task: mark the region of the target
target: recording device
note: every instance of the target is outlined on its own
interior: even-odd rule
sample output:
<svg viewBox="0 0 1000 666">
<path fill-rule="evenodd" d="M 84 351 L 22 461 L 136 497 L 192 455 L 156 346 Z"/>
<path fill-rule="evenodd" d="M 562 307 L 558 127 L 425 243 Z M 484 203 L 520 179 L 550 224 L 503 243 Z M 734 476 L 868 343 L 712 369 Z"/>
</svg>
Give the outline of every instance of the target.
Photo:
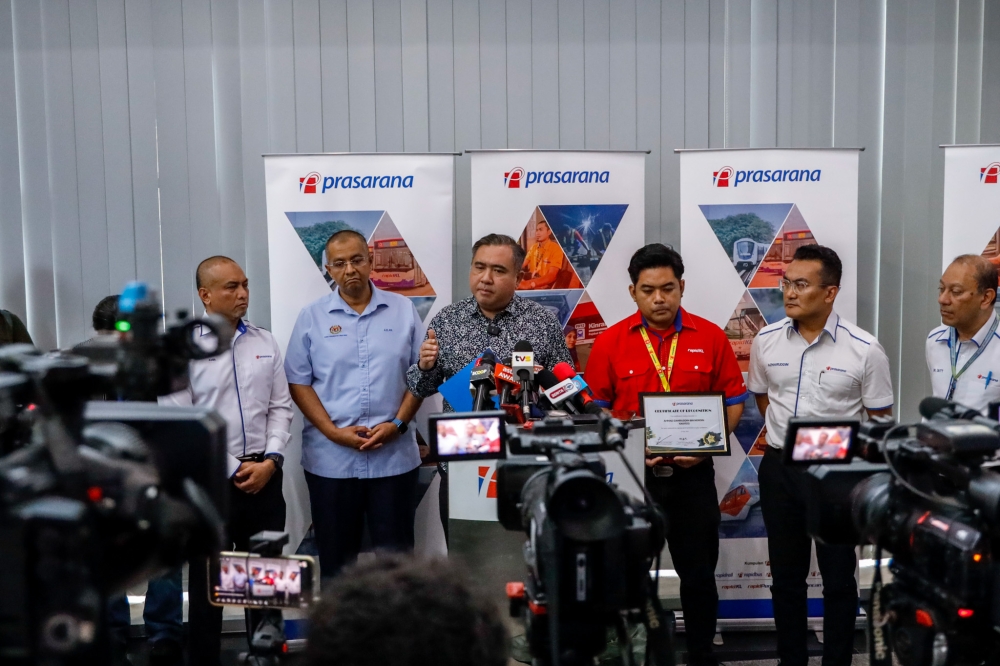
<svg viewBox="0 0 1000 666">
<path fill-rule="evenodd" d="M 507 450 L 507 432 L 504 421 L 505 411 L 482 411 L 478 412 L 433 414 L 428 418 L 429 435 L 429 453 L 427 461 L 433 462 L 504 458 Z"/>
<path fill-rule="evenodd" d="M 602 413 L 593 427 L 576 427 L 571 419 L 550 416 L 525 428 L 502 424 L 503 412 L 433 415 L 429 425 L 438 450 L 444 452 L 442 423 L 453 432 L 486 429 L 485 420 L 490 423 L 488 432 L 506 433 L 506 444 L 512 456 L 497 462 L 497 517 L 506 529 L 527 533 L 524 552 L 528 573 L 526 581 L 507 584 L 512 616 L 522 618 L 526 626 L 529 647 L 536 664 L 566 665 L 589 664 L 606 648 L 607 628 L 616 628 L 624 652 L 632 656 L 627 624 L 642 622 L 647 628 L 647 656 L 651 665 L 673 665 L 674 616 L 660 607 L 656 582 L 649 574 L 665 543 L 666 522 L 663 514 L 647 494 L 645 502 L 638 502 L 606 481 L 604 463 L 598 452 L 623 451 L 626 432 L 621 422 Z M 472 453 L 478 457 L 503 458 L 503 435 L 496 455 Z M 626 466 L 639 487 L 643 486 L 625 461 Z M 469 459 L 455 455 L 451 460 Z"/>
<path fill-rule="evenodd" d="M 559 362 L 553 369 L 552 374 L 558 383 L 545 393 L 545 396 L 554 407 L 568 411 L 573 414 L 598 414 L 602 411 L 600 406 L 596 404 L 589 393 L 589 389 L 586 383 L 567 362 Z"/>
<path fill-rule="evenodd" d="M 139 403 L 108 403 L 95 413 L 85 402 L 90 395 L 150 396 L 185 385 L 188 360 L 226 350 L 230 335 L 215 320 L 197 322 L 212 335 L 192 338 L 196 325 L 186 320 L 159 333 L 159 306 L 143 285 L 128 285 L 120 304 L 119 337 L 80 349 L 89 357 L 62 353 L 43 354 L 24 344 L 0 349 L 0 427 L 4 454 L 0 461 L 0 562 L 4 563 L 5 589 L 0 598 L 0 663 L 93 664 L 110 662 L 106 623 L 106 597 L 189 559 L 217 552 L 223 540 L 225 508 L 225 422 L 216 413 L 200 408 L 164 408 L 162 419 L 156 416 L 157 407 Z M 179 436 L 175 441 L 149 436 L 156 430 Z M 185 458 L 185 452 L 196 450 L 202 455 Z"/>
<path fill-rule="evenodd" d="M 1000 449 L 1000 425 L 963 406 L 937 398 L 925 398 L 919 409 L 928 420 L 918 424 L 894 425 L 889 420 L 825 422 L 791 420 L 785 444 L 787 458 L 794 463 L 820 462 L 808 467 L 803 475 L 807 504 L 807 529 L 812 536 L 827 544 L 874 544 L 876 548 L 876 575 L 869 614 L 873 665 L 889 665 L 892 651 L 903 666 L 991 663 L 1000 658 L 1000 571 L 992 553 L 1000 528 L 1000 475 L 984 464 Z M 882 548 L 891 552 L 892 584 L 882 584 L 878 566 Z"/>
<path fill-rule="evenodd" d="M 512 355 L 512 370 L 519 382 L 522 411 L 525 419 L 530 418 L 530 405 L 532 389 L 532 385 L 535 375 L 534 353 L 531 345 L 528 341 L 522 340 L 516 343 Z"/>
<path fill-rule="evenodd" d="M 492 351 L 486 350 L 477 362 L 477 365 L 473 368 L 470 378 L 470 391 L 474 399 L 473 411 L 481 411 L 491 404 L 490 396 L 496 395 L 496 383 L 494 375 L 496 363 L 496 357 Z"/>
</svg>

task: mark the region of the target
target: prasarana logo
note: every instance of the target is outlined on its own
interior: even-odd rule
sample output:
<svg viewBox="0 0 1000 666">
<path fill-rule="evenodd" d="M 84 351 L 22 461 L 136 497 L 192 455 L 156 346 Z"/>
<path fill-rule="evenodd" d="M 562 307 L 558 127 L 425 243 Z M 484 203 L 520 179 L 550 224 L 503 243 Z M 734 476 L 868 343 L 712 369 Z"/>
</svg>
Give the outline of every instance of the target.
<svg viewBox="0 0 1000 666">
<path fill-rule="evenodd" d="M 331 334 L 336 335 L 342 332 L 342 327 L 339 325 L 334 325 L 329 328 Z"/>
<path fill-rule="evenodd" d="M 1000 176 L 1000 162 L 994 162 L 980 170 L 980 179 L 983 184 L 998 184 L 998 176 Z"/>
</svg>

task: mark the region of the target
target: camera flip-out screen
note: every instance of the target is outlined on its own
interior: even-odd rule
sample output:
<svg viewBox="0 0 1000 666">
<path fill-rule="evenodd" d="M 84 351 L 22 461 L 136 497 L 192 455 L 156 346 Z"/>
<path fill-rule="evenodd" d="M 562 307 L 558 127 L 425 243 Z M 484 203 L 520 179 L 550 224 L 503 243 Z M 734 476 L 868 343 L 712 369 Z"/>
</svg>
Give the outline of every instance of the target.
<svg viewBox="0 0 1000 666">
<path fill-rule="evenodd" d="M 496 459 L 505 458 L 507 439 L 503 411 L 486 411 L 485 412 L 449 413 L 431 415 L 428 420 L 430 435 L 430 449 L 429 460 L 438 461 L 460 461 L 480 459 Z"/>
<path fill-rule="evenodd" d="M 794 418 L 789 421 L 784 448 L 784 459 L 787 464 L 848 464 L 851 460 L 855 449 L 859 426 L 857 421 L 798 419 Z"/>
</svg>

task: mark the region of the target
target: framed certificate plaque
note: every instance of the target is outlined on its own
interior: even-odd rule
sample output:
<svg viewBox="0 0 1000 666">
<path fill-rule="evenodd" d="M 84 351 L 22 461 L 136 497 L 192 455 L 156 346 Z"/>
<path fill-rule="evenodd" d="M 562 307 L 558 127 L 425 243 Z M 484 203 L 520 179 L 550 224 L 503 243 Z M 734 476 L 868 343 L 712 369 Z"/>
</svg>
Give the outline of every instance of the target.
<svg viewBox="0 0 1000 666">
<path fill-rule="evenodd" d="M 641 412 L 646 421 L 646 445 L 651 455 L 662 456 L 712 455 L 730 455 L 730 445 L 727 435 L 727 417 L 724 393 L 670 393 L 643 393 L 639 395 Z"/>
</svg>

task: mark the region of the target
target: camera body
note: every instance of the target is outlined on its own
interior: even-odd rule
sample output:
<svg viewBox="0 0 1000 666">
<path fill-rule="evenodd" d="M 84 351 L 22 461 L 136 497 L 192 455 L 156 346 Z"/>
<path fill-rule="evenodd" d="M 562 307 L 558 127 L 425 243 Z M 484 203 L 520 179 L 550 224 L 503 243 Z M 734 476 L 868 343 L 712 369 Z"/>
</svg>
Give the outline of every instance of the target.
<svg viewBox="0 0 1000 666">
<path fill-rule="evenodd" d="M 807 500 L 807 530 L 822 543 L 850 545 L 873 544 L 877 549 L 876 566 L 883 548 L 891 553 L 892 582 L 883 586 L 878 571 L 872 591 L 872 648 L 884 658 L 893 651 L 903 666 L 923 664 L 971 664 L 997 658 L 1000 641 L 999 575 L 993 553 L 1000 530 L 1000 475 L 983 466 L 1000 447 L 999 424 L 980 418 L 953 418 L 954 412 L 931 412 L 922 408 L 931 419 L 921 424 L 895 425 L 888 421 L 871 421 L 861 424 L 850 455 L 841 461 L 827 460 L 804 469 L 803 481 Z M 795 445 L 790 432 L 785 448 Z"/>
<path fill-rule="evenodd" d="M 650 664 L 672 664 L 673 614 L 662 612 L 650 570 L 665 544 L 666 528 L 664 515 L 652 502 L 642 503 L 608 483 L 599 451 L 617 450 L 623 445 L 624 429 L 618 421 L 602 416 L 596 425 L 577 427 L 569 420 L 556 417 L 535 423 L 531 430 L 510 429 L 510 451 L 524 456 L 499 462 L 497 469 L 498 520 L 509 530 L 526 532 L 524 551 L 527 575 L 524 583 L 507 586 L 513 612 L 525 621 L 530 651 L 544 664 L 586 664 L 606 649 L 607 629 L 615 626 L 627 649 L 625 620 L 647 624 Z"/>
<path fill-rule="evenodd" d="M 185 386 L 188 360 L 226 350 L 229 336 L 217 322 L 185 322 L 159 333 L 159 307 L 140 285 L 129 285 L 121 302 L 119 328 L 123 335 L 80 347 L 81 354 L 41 354 L 25 344 L 0 349 L 0 562 L 4 563 L 6 585 L 0 599 L 0 663 L 95 664 L 110 661 L 106 622 L 106 597 L 193 557 L 217 553 L 223 540 L 225 507 L 225 421 L 216 413 L 200 408 L 163 408 L 147 402 L 87 402 L 95 396 L 145 400 Z M 210 327 L 216 339 L 213 347 L 195 347 L 189 334 L 195 325 Z"/>
</svg>

